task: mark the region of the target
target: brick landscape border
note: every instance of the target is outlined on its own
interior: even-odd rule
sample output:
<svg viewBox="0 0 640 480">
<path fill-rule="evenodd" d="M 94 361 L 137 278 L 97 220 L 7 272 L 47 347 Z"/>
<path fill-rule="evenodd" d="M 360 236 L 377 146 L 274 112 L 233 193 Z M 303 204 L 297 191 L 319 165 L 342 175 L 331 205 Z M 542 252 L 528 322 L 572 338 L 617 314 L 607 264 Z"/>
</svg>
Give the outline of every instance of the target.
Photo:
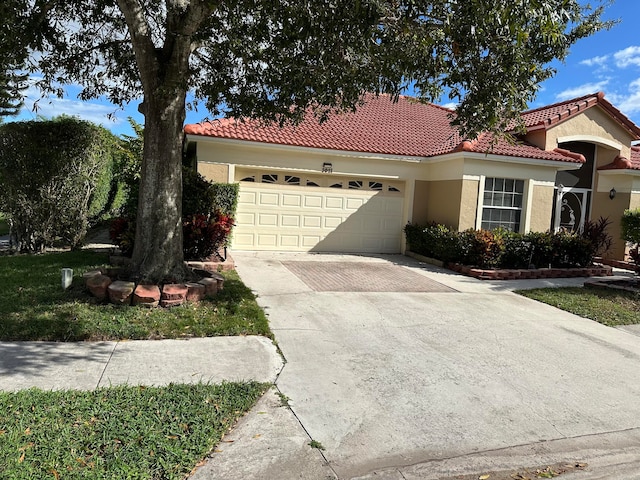
<svg viewBox="0 0 640 480">
<path fill-rule="evenodd" d="M 461 274 L 483 280 L 514 280 L 556 278 L 587 277 L 598 276 L 613 276 L 612 267 L 607 265 L 578 268 L 551 268 L 529 269 L 483 269 L 459 264 L 445 263 L 441 261 L 407 251 L 406 255 L 420 261 L 431 264 L 451 270 Z"/>
<path fill-rule="evenodd" d="M 610 259 L 600 258 L 598 257 L 594 260 L 600 263 L 621 269 L 627 270 L 629 271 L 640 272 L 640 268 L 636 266 L 633 262 L 616 260 Z"/>
<path fill-rule="evenodd" d="M 224 288 L 224 278 L 219 272 L 234 270 L 235 266 L 233 259 L 228 255 L 223 262 L 215 258 L 205 261 L 189 261 L 184 264 L 201 279 L 197 281 L 178 284 L 172 283 L 157 285 L 146 285 L 120 279 L 121 274 L 125 271 L 130 259 L 120 255 L 114 255 L 110 257 L 110 267 L 87 272 L 83 275 L 84 286 L 92 295 L 100 301 L 108 301 L 112 304 L 149 307 L 170 307 L 180 305 L 187 301 L 194 302 L 200 301 L 207 296 L 214 296 Z"/>
</svg>

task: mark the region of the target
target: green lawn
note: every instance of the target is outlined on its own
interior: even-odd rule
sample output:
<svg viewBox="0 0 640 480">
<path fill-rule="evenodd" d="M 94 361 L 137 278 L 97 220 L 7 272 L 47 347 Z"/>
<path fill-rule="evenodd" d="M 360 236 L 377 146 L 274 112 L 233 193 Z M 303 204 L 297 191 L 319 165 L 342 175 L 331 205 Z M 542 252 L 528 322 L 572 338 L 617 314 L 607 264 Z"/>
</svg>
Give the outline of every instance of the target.
<svg viewBox="0 0 640 480">
<path fill-rule="evenodd" d="M 107 255 L 88 251 L 79 251 L 36 255 L 0 256 L 0 340 L 94 341 L 116 339 L 151 339 L 197 337 L 227 335 L 262 335 L 272 338 L 267 319 L 252 293 L 241 281 L 235 272 L 226 273 L 225 289 L 213 299 L 196 304 L 187 304 L 169 309 L 114 306 L 110 304 L 100 304 L 84 290 L 81 278 L 82 273 L 104 264 L 108 261 Z M 74 268 L 74 283 L 68 291 L 62 291 L 60 270 L 64 267 Z"/>
<path fill-rule="evenodd" d="M 248 411 L 269 386 L 256 383 L 230 383 L 219 385 L 171 385 L 163 388 L 120 386 L 87 392 L 71 391 L 44 391 L 33 389 L 12 393 L 0 392 L 0 477 L 7 480 L 30 479 L 72 480 L 79 479 L 183 479 L 220 441 L 223 435 L 244 412 Z"/>
<path fill-rule="evenodd" d="M 223 435 L 255 402 L 269 386 L 251 382 L 214 385 L 171 385 L 164 387 L 117 386 L 88 392 L 27 390 L 16 392 L 0 392 L 0 478 L 5 479 L 183 479 L 220 441 Z M 166 309 L 159 308 L 121 307 L 99 303 L 83 290 L 81 274 L 108 262 L 107 255 L 88 251 L 34 255 L 0 255 L 0 340 L 30 340 L 75 341 L 81 340 L 171 338 L 198 336 L 256 334 L 272 337 L 265 315 L 255 301 L 255 297 L 234 272 L 226 274 L 225 289 L 214 298 L 204 302 Z M 74 283 L 70 290 L 62 291 L 60 270 L 64 267 L 74 268 Z"/>
<path fill-rule="evenodd" d="M 520 290 L 515 293 L 543 302 L 561 309 L 598 322 L 610 326 L 636 324 L 640 323 L 640 296 L 635 293 L 603 288 L 590 288 L 568 287 L 566 288 L 548 288 L 529 290 Z"/>
</svg>

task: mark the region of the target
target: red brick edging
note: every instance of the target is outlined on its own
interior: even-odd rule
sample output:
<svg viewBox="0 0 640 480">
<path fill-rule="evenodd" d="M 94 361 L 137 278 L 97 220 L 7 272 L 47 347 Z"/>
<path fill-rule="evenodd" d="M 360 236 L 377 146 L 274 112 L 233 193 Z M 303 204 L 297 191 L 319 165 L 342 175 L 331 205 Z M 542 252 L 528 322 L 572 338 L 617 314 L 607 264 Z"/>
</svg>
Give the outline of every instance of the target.
<svg viewBox="0 0 640 480">
<path fill-rule="evenodd" d="M 558 278 L 584 277 L 601 276 L 612 276 L 613 272 L 611 266 L 599 266 L 579 268 L 554 268 L 532 269 L 481 269 L 458 264 L 446 264 L 446 268 L 456 272 L 482 280 L 508 280 L 531 279 Z"/>
<path fill-rule="evenodd" d="M 407 255 L 420 261 L 442 267 L 469 276 L 482 280 L 508 280 L 531 279 L 556 278 L 584 277 L 599 276 L 612 276 L 613 274 L 611 266 L 597 266 L 581 268 L 552 268 L 530 269 L 482 269 L 459 264 L 445 264 L 441 261 L 412 252 L 406 251 Z"/>
<path fill-rule="evenodd" d="M 614 267 L 626 270 L 640 272 L 640 267 L 637 267 L 633 262 L 610 259 L 600 258 L 596 258 L 595 260 L 600 263 Z"/>
<path fill-rule="evenodd" d="M 233 259 L 229 256 L 223 261 L 214 260 L 204 261 L 189 261 L 184 264 L 200 277 L 200 281 L 181 284 L 145 285 L 119 280 L 119 276 L 124 267 L 130 262 L 129 258 L 118 255 L 110 256 L 110 264 L 116 266 L 84 273 L 83 278 L 87 290 L 100 301 L 108 301 L 115 304 L 124 305 L 136 305 L 150 307 L 168 307 L 180 305 L 187 301 L 196 302 L 202 300 L 206 296 L 213 296 L 223 289 L 224 279 L 218 272 L 234 270 L 235 266 Z"/>
</svg>

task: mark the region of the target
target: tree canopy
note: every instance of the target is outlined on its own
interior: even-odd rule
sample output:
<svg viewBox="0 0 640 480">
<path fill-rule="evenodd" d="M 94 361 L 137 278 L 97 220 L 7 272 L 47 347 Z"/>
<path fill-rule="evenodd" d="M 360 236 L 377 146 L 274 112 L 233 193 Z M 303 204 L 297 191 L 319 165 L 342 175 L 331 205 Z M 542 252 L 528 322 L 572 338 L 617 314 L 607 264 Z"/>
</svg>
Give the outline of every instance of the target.
<svg viewBox="0 0 640 480">
<path fill-rule="evenodd" d="M 548 62 L 565 57 L 572 43 L 608 25 L 600 20 L 603 6 L 591 10 L 576 0 L 522 0 L 406 1 L 363 0 L 340 2 L 325 0 L 270 1 L 244 0 L 229 2 L 202 0 L 97 0 L 38 0 L 35 7 L 40 17 L 47 17 L 39 47 L 44 54 L 36 66 L 44 74 L 39 86 L 57 93 L 61 82 L 83 85 L 82 100 L 104 95 L 115 104 L 139 100 L 149 85 L 178 69 L 182 75 L 174 79 L 204 103 L 213 116 L 222 113 L 240 118 L 245 116 L 270 120 L 300 119 L 310 105 L 318 108 L 323 116 L 329 109 L 355 108 L 363 91 L 397 94 L 411 85 L 423 100 L 436 100 L 444 93 L 459 104 L 456 120 L 468 135 L 505 126 L 532 100 L 540 82 L 554 74 Z M 178 52 L 187 52 L 186 58 L 176 64 Z"/>
<path fill-rule="evenodd" d="M 21 0 L 5 0 L 0 5 L 0 120 L 4 117 L 17 115 L 23 104 L 22 99 L 23 91 L 26 87 L 27 74 L 20 71 L 24 68 L 28 53 L 27 44 L 30 40 L 24 33 L 26 29 L 25 15 L 27 11 L 26 3 Z"/>
<path fill-rule="evenodd" d="M 601 21 L 602 6 L 592 10 L 575 0 L 357 0 L 341 2 L 330 0 L 239 0 L 232 2 L 212 0 L 35 0 L 27 18 L 38 20 L 38 38 L 29 41 L 36 54 L 31 58 L 32 68 L 42 76 L 38 84 L 46 92 L 60 93 L 62 85 L 72 83 L 82 85 L 81 99 L 103 96 L 117 104 L 143 99 L 139 110 L 145 115 L 145 141 L 134 262 L 143 277 L 153 278 L 179 271 L 180 163 L 182 129 L 188 91 L 212 113 L 282 122 L 300 120 L 311 108 L 321 120 L 333 112 L 356 108 L 364 92 L 399 94 L 412 86 L 421 99 L 434 100 L 444 93 L 459 104 L 454 121 L 469 138 L 484 130 L 500 131 L 510 124 L 533 97 L 540 82 L 554 74 L 548 62 L 565 57 L 573 43 L 608 25 Z"/>
</svg>

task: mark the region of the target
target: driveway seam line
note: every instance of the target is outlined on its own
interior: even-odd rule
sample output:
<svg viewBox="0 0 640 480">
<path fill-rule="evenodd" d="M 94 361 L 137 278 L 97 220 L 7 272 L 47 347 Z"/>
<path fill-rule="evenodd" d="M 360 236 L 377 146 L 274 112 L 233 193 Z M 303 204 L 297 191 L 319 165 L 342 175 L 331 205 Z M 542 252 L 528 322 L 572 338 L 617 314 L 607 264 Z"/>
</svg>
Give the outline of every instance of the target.
<svg viewBox="0 0 640 480">
<path fill-rule="evenodd" d="M 95 389 L 99 388 L 103 378 L 110 363 L 112 359 L 116 349 L 121 341 L 116 341 L 110 354 L 107 360 L 99 378 Z"/>
<path fill-rule="evenodd" d="M 626 429 L 606 431 L 575 436 L 568 436 L 521 444 L 513 445 L 492 449 L 477 451 L 444 457 L 428 459 L 404 465 L 391 465 L 374 470 L 372 472 L 395 469 L 400 470 L 401 469 L 414 467 L 420 465 L 431 463 L 438 463 L 451 460 L 460 459 L 467 457 L 474 457 L 481 456 L 488 453 L 495 453 L 515 448 L 519 448 L 536 445 L 568 440 L 574 440 L 611 434 L 630 432 L 640 430 L 640 427 L 631 427 Z"/>
<path fill-rule="evenodd" d="M 307 436 L 310 441 L 314 440 L 310 433 L 307 429 L 303 424 L 298 416 L 293 409 L 293 407 L 289 405 L 286 406 L 293 415 L 296 420 Z M 323 459 L 325 463 L 331 471 L 336 479 L 337 480 L 340 478 L 335 470 L 325 455 L 323 449 L 317 448 L 318 451 Z M 278 385 L 274 382 L 275 387 L 279 393 L 286 396 L 280 389 Z M 281 371 L 284 369 L 284 365 L 283 368 Z"/>
</svg>

